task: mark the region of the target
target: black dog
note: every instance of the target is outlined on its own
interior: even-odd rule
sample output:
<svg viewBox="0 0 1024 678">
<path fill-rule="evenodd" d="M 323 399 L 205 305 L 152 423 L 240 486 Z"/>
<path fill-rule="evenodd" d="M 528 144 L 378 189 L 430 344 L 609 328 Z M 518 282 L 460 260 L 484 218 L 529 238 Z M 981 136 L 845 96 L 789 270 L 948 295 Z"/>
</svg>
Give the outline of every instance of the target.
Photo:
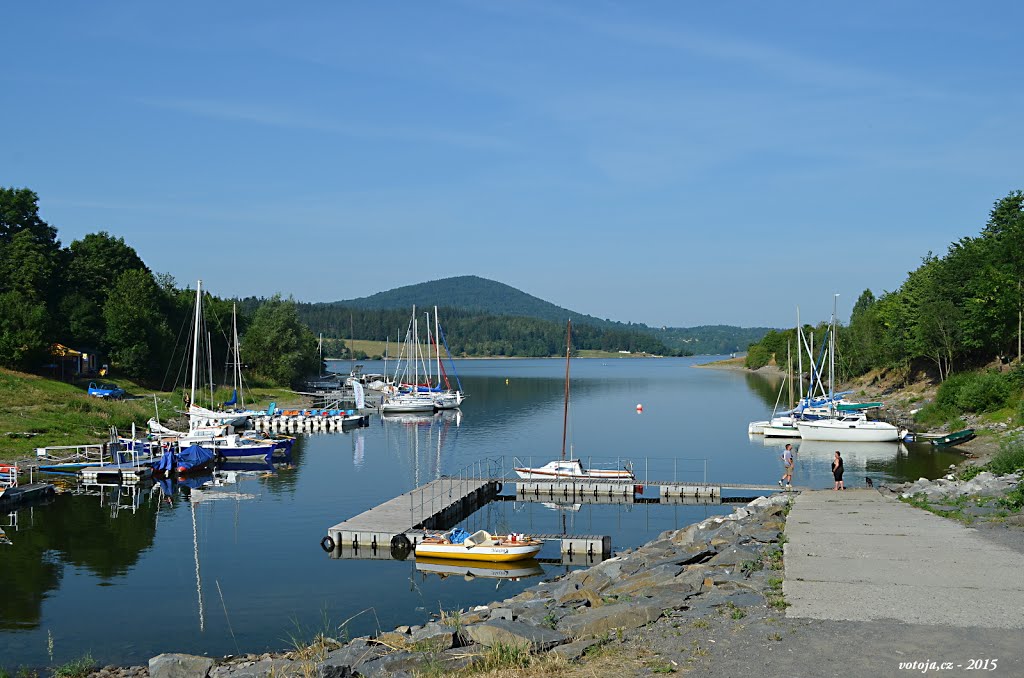
<svg viewBox="0 0 1024 678">
<path fill-rule="evenodd" d="M 868 477 L 865 477 L 866 484 L 868 488 L 873 488 L 873 482 L 872 478 Z"/>
</svg>

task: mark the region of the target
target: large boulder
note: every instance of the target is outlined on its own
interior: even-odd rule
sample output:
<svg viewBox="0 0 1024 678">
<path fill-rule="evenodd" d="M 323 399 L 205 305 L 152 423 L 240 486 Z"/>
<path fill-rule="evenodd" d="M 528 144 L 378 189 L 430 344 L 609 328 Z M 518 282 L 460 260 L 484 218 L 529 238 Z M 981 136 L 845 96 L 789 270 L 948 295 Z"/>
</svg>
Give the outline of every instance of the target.
<svg viewBox="0 0 1024 678">
<path fill-rule="evenodd" d="M 571 636 L 586 637 L 598 637 L 604 634 L 613 632 L 617 629 L 627 630 L 641 627 L 656 620 L 661 616 L 663 607 L 647 603 L 620 603 L 586 610 L 578 614 L 564 618 L 558 625 L 559 630 Z"/>
<path fill-rule="evenodd" d="M 171 653 L 165 653 L 149 659 L 149 675 L 153 678 L 206 678 L 215 663 L 212 658 L 185 654 Z"/>
<path fill-rule="evenodd" d="M 321 678 L 332 678 L 337 675 L 342 676 L 349 675 L 365 663 L 375 660 L 391 651 L 383 645 L 369 643 L 367 638 L 358 638 L 353 640 L 345 646 L 328 654 L 326 658 L 318 665 L 318 672 Z M 350 670 L 348 674 L 344 673 L 346 669 Z"/>
<path fill-rule="evenodd" d="M 478 644 L 489 647 L 500 644 L 507 646 L 529 647 L 536 651 L 543 651 L 565 642 L 567 638 L 563 634 L 551 629 L 531 625 L 520 621 L 498 620 L 492 620 L 487 622 L 465 627 L 464 632 L 468 637 Z"/>
</svg>

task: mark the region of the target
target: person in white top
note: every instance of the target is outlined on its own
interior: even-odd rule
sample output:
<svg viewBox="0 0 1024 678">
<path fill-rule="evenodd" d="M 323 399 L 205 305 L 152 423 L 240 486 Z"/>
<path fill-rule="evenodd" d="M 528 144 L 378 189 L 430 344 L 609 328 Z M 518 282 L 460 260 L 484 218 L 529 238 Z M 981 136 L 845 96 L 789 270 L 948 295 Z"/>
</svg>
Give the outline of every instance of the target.
<svg viewBox="0 0 1024 678">
<path fill-rule="evenodd" d="M 784 463 L 785 470 L 783 476 L 779 481 L 780 488 L 781 487 L 791 488 L 792 476 L 795 463 L 791 444 L 787 443 L 781 456 Z"/>
</svg>

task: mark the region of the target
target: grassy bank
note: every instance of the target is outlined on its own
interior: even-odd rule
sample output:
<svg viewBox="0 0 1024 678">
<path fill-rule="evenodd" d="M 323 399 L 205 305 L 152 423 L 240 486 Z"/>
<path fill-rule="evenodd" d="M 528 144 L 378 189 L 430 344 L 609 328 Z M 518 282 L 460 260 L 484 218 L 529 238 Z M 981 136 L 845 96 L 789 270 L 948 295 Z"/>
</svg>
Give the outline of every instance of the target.
<svg viewBox="0 0 1024 678">
<path fill-rule="evenodd" d="M 86 391 L 88 381 L 71 384 L 0 368 L 0 446 L 0 460 L 8 461 L 34 456 L 36 447 L 97 443 L 107 439 L 111 425 L 126 433 L 133 422 L 139 427 L 144 427 L 148 419 L 154 415 L 154 406 L 158 407 L 162 421 L 174 416 L 184 408 L 180 392 L 155 392 L 125 379 L 104 379 L 104 382 L 114 383 L 127 391 L 126 399 L 110 401 L 89 396 Z M 284 388 L 255 388 L 251 392 L 257 406 L 265 406 L 272 401 L 282 404 L 298 402 L 299 396 Z M 220 402 L 231 398 L 230 391 L 222 389 L 215 394 Z"/>
</svg>

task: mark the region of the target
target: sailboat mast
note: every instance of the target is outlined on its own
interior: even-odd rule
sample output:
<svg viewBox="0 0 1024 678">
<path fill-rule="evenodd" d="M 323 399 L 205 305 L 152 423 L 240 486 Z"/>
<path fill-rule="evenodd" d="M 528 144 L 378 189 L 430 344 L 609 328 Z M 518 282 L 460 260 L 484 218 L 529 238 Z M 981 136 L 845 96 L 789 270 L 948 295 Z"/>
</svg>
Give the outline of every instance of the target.
<svg viewBox="0 0 1024 678">
<path fill-rule="evenodd" d="M 800 310 L 798 305 L 797 308 L 797 325 L 798 357 L 798 365 L 799 387 L 798 392 L 802 398 L 803 388 L 802 356 L 804 348 L 804 342 L 802 328 L 800 321 Z"/>
<path fill-rule="evenodd" d="M 561 459 L 565 460 L 566 437 L 567 427 L 567 422 L 570 388 L 569 376 L 571 344 L 571 319 L 567 322 L 566 361 L 565 388 L 563 425 L 563 432 L 561 454 Z"/>
<path fill-rule="evenodd" d="M 835 349 L 836 343 L 835 339 L 836 319 L 836 314 L 837 302 L 839 294 L 834 294 L 834 305 L 832 317 L 830 337 L 830 354 L 829 397 L 834 409 L 834 380 L 835 358 Z"/>
<path fill-rule="evenodd" d="M 792 410 L 794 406 L 793 372 L 792 369 L 793 368 L 791 351 L 791 342 L 787 340 L 787 378 L 789 386 L 788 394 L 789 398 L 789 409 Z"/>
<path fill-rule="evenodd" d="M 413 359 L 414 369 L 413 388 L 414 387 L 413 393 L 418 393 L 418 366 L 419 352 L 418 329 L 415 304 L 413 307 L 412 330 L 413 330 L 414 346 L 410 348 L 414 353 Z"/>
<path fill-rule="evenodd" d="M 437 306 L 435 304 L 434 309 L 435 331 L 434 335 L 436 359 L 438 384 L 437 384 L 440 390 L 441 380 L 441 367 L 439 350 L 440 348 L 440 341 L 439 326 Z"/>
<path fill-rule="evenodd" d="M 200 340 L 199 335 L 200 327 L 201 299 L 201 280 L 197 281 L 196 303 L 193 333 L 193 346 L 192 365 L 191 388 L 190 403 L 195 403 L 195 396 L 197 376 L 198 350 Z"/>
</svg>

